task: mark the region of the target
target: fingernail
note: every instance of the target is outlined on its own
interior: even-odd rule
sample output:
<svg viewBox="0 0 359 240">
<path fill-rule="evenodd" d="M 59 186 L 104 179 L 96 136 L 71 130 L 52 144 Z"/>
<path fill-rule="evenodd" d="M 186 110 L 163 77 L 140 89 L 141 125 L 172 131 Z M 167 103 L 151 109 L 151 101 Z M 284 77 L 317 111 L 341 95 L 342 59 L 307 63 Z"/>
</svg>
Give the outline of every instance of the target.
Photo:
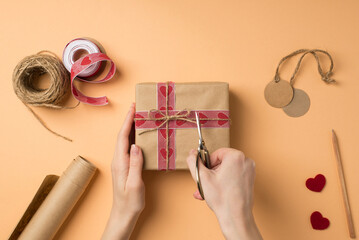
<svg viewBox="0 0 359 240">
<path fill-rule="evenodd" d="M 136 155 L 140 152 L 139 151 L 138 147 L 134 144 L 132 144 L 131 147 L 131 153 L 132 155 Z"/>
<path fill-rule="evenodd" d="M 191 154 L 195 154 L 196 152 L 196 150 L 195 149 L 191 149 L 189 153 Z"/>
</svg>

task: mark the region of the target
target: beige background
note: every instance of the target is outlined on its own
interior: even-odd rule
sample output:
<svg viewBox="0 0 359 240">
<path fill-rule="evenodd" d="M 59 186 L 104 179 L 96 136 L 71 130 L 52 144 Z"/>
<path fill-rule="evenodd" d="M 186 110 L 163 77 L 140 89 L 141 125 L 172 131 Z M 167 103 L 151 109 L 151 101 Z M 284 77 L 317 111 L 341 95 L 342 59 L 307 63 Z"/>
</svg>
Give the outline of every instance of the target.
<svg viewBox="0 0 359 240">
<path fill-rule="evenodd" d="M 359 137 L 358 120 L 359 81 L 358 77 L 359 51 L 359 2 L 354 0 L 252 1 L 95 1 L 2 1 L 0 12 L 1 75 L 0 96 L 1 115 L 0 130 L 1 134 L 0 147 L 1 166 L 0 171 L 0 238 L 5 240 L 9 236 L 46 174 L 61 174 L 73 158 L 80 154 L 97 165 L 100 172 L 87 195 L 59 236 L 59 239 L 99 239 L 110 211 L 112 196 L 110 167 L 117 134 L 129 105 L 135 98 L 135 83 L 147 81 L 228 81 L 230 85 L 230 107 L 233 124 L 231 132 L 232 147 L 241 149 L 257 163 L 254 215 L 265 239 L 349 239 L 329 132 L 333 128 L 338 132 L 356 229 L 359 233 L 359 194 L 358 189 L 359 149 L 356 142 Z M 74 139 L 73 143 L 66 142 L 45 130 L 17 98 L 12 90 L 11 75 L 16 64 L 24 57 L 44 49 L 52 50 L 60 56 L 66 43 L 73 38 L 84 36 L 95 38 L 102 44 L 121 72 L 112 81 L 97 85 L 81 84 L 80 88 L 90 96 L 108 95 L 111 104 L 103 108 L 81 105 L 74 110 L 35 109 L 51 128 Z M 146 206 L 133 235 L 133 239 L 223 239 L 214 215 L 205 204 L 191 198 L 195 185 L 188 172 L 145 172 L 146 194 Z M 280 110 L 272 108 L 264 101 L 263 92 L 265 85 L 272 79 L 276 65 L 281 57 L 299 48 L 321 48 L 329 51 L 335 60 L 334 77 L 340 83 L 328 86 L 320 80 L 313 57 L 306 57 L 295 86 L 304 89 L 311 98 L 311 110 L 301 118 L 290 118 Z M 305 179 L 322 172 L 327 178 L 327 184 L 322 193 L 312 193 L 304 187 Z M 310 213 L 316 210 L 320 211 L 332 222 L 328 230 L 312 231 L 309 221 Z M 291 61 L 283 67 L 282 76 L 288 80 L 295 63 Z"/>
</svg>

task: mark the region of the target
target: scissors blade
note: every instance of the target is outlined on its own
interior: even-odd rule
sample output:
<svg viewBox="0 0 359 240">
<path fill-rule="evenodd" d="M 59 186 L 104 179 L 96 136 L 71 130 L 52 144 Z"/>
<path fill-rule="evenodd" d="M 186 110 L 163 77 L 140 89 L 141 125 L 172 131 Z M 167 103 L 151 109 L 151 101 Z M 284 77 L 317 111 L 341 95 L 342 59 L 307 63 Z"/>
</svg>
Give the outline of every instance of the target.
<svg viewBox="0 0 359 240">
<path fill-rule="evenodd" d="M 199 117 L 197 112 L 195 112 L 197 126 L 199 137 L 201 143 L 202 140 L 201 127 Z"/>
</svg>

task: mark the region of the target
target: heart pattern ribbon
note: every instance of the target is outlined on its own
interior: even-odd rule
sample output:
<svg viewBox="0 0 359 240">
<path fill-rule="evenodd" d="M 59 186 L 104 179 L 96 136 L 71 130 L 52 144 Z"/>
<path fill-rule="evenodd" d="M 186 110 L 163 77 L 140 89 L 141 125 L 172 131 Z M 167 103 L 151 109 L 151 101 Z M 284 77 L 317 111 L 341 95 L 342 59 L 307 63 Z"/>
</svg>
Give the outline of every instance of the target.
<svg viewBox="0 0 359 240">
<path fill-rule="evenodd" d="M 175 129 L 195 128 L 197 127 L 195 119 L 195 112 L 198 112 L 201 124 L 201 128 L 228 128 L 230 124 L 229 111 L 217 110 L 175 110 L 175 85 L 173 82 L 157 83 L 157 109 L 153 109 L 148 111 L 137 111 L 135 117 L 135 130 L 144 129 L 140 134 L 152 131 L 157 131 L 157 146 L 158 166 L 158 170 L 175 170 Z"/>
<path fill-rule="evenodd" d="M 110 80 L 114 75 L 116 71 L 116 67 L 113 61 L 105 54 L 100 52 L 101 53 L 94 53 L 86 55 L 79 59 L 72 65 L 71 72 L 71 90 L 74 97 L 81 102 L 92 105 L 102 106 L 108 104 L 108 100 L 106 96 L 98 97 L 90 97 L 85 95 L 77 89 L 74 83 L 75 79 L 79 80 L 83 82 L 92 83 L 101 83 Z M 108 73 L 103 79 L 94 81 L 87 80 L 79 77 L 78 75 L 84 71 L 91 66 L 97 63 L 104 61 L 110 61 L 110 68 Z"/>
</svg>

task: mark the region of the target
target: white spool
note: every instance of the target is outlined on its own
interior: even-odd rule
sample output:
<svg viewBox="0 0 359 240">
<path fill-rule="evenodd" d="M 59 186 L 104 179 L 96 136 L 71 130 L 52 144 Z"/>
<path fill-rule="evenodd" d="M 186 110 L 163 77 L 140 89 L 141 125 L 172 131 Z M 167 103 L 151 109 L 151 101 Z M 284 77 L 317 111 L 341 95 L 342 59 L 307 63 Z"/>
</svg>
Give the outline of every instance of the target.
<svg viewBox="0 0 359 240">
<path fill-rule="evenodd" d="M 66 46 L 63 52 L 63 63 L 66 68 L 69 72 L 71 72 L 71 68 L 74 63 L 77 59 L 75 59 L 77 54 L 84 51 L 88 54 L 101 52 L 101 51 L 98 45 L 91 41 L 87 39 L 82 38 L 78 38 L 69 42 Z M 99 69 L 101 66 L 101 62 L 92 65 L 77 76 L 81 77 L 90 77 L 96 74 Z"/>
</svg>

